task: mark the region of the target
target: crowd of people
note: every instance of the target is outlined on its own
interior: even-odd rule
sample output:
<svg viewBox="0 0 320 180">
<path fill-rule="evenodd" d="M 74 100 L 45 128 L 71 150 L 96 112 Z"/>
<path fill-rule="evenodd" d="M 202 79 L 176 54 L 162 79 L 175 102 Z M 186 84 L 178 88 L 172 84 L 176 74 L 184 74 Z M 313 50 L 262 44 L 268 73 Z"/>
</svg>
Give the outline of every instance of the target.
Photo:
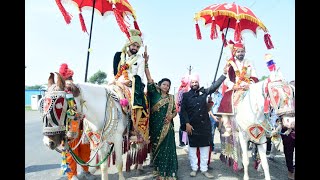
<svg viewBox="0 0 320 180">
<path fill-rule="evenodd" d="M 156 179 L 163 179 L 167 180 L 178 179 L 178 162 L 173 119 L 178 115 L 180 121 L 179 134 L 179 146 L 188 148 L 188 157 L 191 171 L 189 176 L 196 177 L 199 171 L 207 178 L 214 178 L 214 175 L 208 172 L 211 154 L 219 152 L 215 146 L 214 137 L 217 129 L 221 135 L 221 148 L 220 153 L 235 160 L 240 159 L 238 154 L 230 152 L 237 148 L 232 142 L 227 140 L 236 130 L 233 120 L 234 110 L 244 93 L 249 90 L 249 85 L 259 81 L 254 66 L 252 62 L 244 58 L 246 51 L 244 44 L 240 42 L 229 42 L 232 56 L 226 63 L 223 69 L 223 74 L 207 88 L 201 87 L 199 74 L 192 74 L 182 77 L 180 86 L 177 95 L 169 94 L 171 86 L 171 80 L 165 77 L 157 82 L 152 79 L 149 64 L 149 56 L 147 52 L 147 46 L 144 45 L 144 53 L 139 55 L 139 50 L 143 45 L 141 34 L 138 30 L 130 30 L 131 38 L 126 43 L 121 52 L 116 52 L 114 58 L 112 76 L 108 75 L 109 83 L 119 86 L 123 93 L 123 97 L 128 100 L 129 107 L 128 111 L 131 115 L 130 136 L 135 136 L 144 144 L 148 144 L 147 148 L 150 155 L 150 164 L 154 169 L 153 174 Z M 289 135 L 280 134 L 283 141 L 285 155 L 290 179 L 294 179 L 294 170 L 293 157 L 295 144 L 294 143 L 294 130 L 292 130 Z M 78 179 L 77 175 L 76 164 L 68 154 L 68 159 L 71 170 L 68 174 L 68 179 Z M 144 120 L 148 118 L 148 132 L 141 132 L 134 122 Z M 270 160 L 274 159 L 275 153 L 279 147 L 279 141 L 273 141 L 271 151 Z M 146 157 L 142 156 L 136 164 L 141 171 Z M 84 176 L 88 178 L 92 178 L 87 167 L 84 167 Z M 80 145 L 78 151 L 81 154 L 80 147 L 86 148 L 89 146 L 85 143 Z M 66 80 L 72 78 L 72 74 L 64 77 Z M 184 132 L 186 134 L 187 142 L 183 137 Z M 278 117 L 277 123 L 281 121 L 281 117 Z M 279 131 L 286 132 L 285 127 Z M 147 83 L 143 82 L 146 75 Z M 237 167 L 241 168 L 241 161 Z M 78 143 L 79 139 L 72 143 Z M 275 129 L 279 126 L 274 126 Z M 144 90 L 146 86 L 146 93 Z"/>
</svg>

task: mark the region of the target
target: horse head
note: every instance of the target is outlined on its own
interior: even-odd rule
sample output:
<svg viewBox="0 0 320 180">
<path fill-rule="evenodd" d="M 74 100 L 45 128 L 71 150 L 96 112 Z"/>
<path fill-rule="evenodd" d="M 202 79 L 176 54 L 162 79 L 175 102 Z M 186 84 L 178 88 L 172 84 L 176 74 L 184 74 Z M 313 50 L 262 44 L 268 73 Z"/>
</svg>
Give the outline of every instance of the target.
<svg viewBox="0 0 320 180">
<path fill-rule="evenodd" d="M 56 148 L 61 144 L 64 137 L 65 137 L 66 123 L 67 115 L 66 113 L 68 105 L 66 99 L 66 92 L 64 91 L 65 87 L 65 82 L 59 73 L 55 72 L 56 73 L 50 73 L 48 80 L 48 87 L 46 92 L 44 98 L 41 99 L 39 110 L 41 114 L 43 125 L 43 133 L 44 137 L 43 140 L 44 144 L 48 146 L 52 150 Z M 55 74 L 57 77 L 57 81 L 55 84 Z"/>
<path fill-rule="evenodd" d="M 281 117 L 283 125 L 288 128 L 294 128 L 295 126 L 295 98 L 294 100 L 295 92 L 294 81 L 289 83 L 284 80 L 285 79 L 280 79 L 274 80 L 270 79 L 266 84 L 265 91 L 265 96 L 269 97 L 270 102 L 269 107 L 270 105 L 270 109 L 273 109 L 276 115 Z"/>
</svg>

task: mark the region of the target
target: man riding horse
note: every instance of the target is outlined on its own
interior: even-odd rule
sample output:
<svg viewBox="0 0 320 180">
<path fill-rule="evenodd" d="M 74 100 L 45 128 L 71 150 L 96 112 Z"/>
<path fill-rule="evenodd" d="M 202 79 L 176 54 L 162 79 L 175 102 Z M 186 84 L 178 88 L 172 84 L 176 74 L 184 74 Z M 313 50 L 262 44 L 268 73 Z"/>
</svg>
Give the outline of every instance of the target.
<svg viewBox="0 0 320 180">
<path fill-rule="evenodd" d="M 226 138 L 231 135 L 231 123 L 228 115 L 234 115 L 234 107 L 241 98 L 242 94 L 249 88 L 249 84 L 258 82 L 258 80 L 255 68 L 252 62 L 244 58 L 246 52 L 244 44 L 239 42 L 235 44 L 230 40 L 229 45 L 232 50 L 232 57 L 228 60 L 229 68 L 227 78 L 224 83 L 228 88 L 224 94 L 223 98 L 222 98 L 220 106 L 219 106 L 217 114 L 222 115 L 223 124 L 226 130 L 227 131 L 223 134 Z"/>
<path fill-rule="evenodd" d="M 145 62 L 142 56 L 138 52 L 140 48 L 143 44 L 140 31 L 135 29 L 130 29 L 130 36 L 123 48 L 121 52 L 116 52 L 114 56 L 113 63 L 113 76 L 111 76 L 111 84 L 115 84 L 119 88 L 115 89 L 118 95 L 122 97 L 121 101 L 123 109 L 129 114 L 131 114 L 131 118 L 130 125 L 128 132 L 130 129 L 130 143 L 138 144 L 142 145 L 141 146 L 138 151 L 142 151 L 144 155 L 138 154 L 137 162 L 129 162 L 129 164 L 138 164 L 138 169 L 142 170 L 142 166 L 143 162 L 146 158 L 147 146 L 149 139 L 149 134 L 148 130 L 149 126 L 148 119 L 149 113 L 147 105 L 147 101 L 144 92 L 144 76 Z"/>
</svg>

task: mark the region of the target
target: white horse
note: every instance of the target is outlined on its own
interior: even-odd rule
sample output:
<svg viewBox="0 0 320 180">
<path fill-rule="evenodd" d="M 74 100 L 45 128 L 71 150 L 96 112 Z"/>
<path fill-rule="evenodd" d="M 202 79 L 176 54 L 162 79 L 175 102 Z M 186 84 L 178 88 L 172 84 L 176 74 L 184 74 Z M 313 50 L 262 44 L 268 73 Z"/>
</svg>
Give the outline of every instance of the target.
<svg viewBox="0 0 320 180">
<path fill-rule="evenodd" d="M 125 179 L 122 172 L 123 166 L 123 158 L 122 160 L 123 151 L 122 147 L 124 133 L 128 124 L 128 117 L 123 111 L 119 101 L 119 99 L 112 89 L 112 85 L 108 86 L 99 85 L 87 83 L 79 83 L 73 85 L 74 91 L 74 96 L 77 107 L 77 111 L 85 116 L 83 123 L 84 131 L 87 138 L 90 138 L 88 132 L 95 135 L 99 134 L 100 138 L 95 139 L 97 143 L 93 144 L 90 140 L 91 154 L 91 158 L 93 158 L 92 154 L 96 155 L 96 151 L 98 154 L 101 172 L 101 180 L 108 180 L 108 159 L 102 163 L 103 159 L 107 158 L 106 156 L 111 154 L 111 145 L 113 144 L 116 160 L 115 164 L 118 170 L 119 179 L 121 180 Z M 64 86 L 65 82 L 57 72 L 57 84 L 54 80 L 54 73 L 50 73 L 50 76 L 48 80 L 48 89 L 43 100 L 40 110 L 43 114 L 43 131 L 45 144 L 53 150 L 60 146 L 61 142 L 66 139 L 65 133 L 67 116 L 66 117 L 67 105 L 65 88 Z M 88 166 L 94 167 L 96 164 L 86 162 Z"/>
<path fill-rule="evenodd" d="M 289 84 L 282 80 L 278 81 L 276 86 L 271 87 L 272 83 L 269 78 L 265 80 L 254 84 L 251 84 L 249 90 L 245 92 L 243 99 L 240 101 L 235 109 L 236 111 L 235 115 L 233 118 L 235 124 L 238 130 L 238 138 L 242 152 L 242 163 L 244 167 L 244 173 L 243 180 L 249 180 L 248 167 L 249 163 L 248 148 L 248 142 L 251 141 L 257 144 L 259 154 L 264 174 L 266 180 L 271 180 L 267 158 L 266 153 L 266 133 L 270 133 L 272 129 L 267 113 L 265 113 L 265 102 L 266 98 L 270 97 L 271 92 L 265 90 L 269 89 L 270 90 L 278 86 L 278 90 L 281 90 L 284 86 L 288 91 L 288 86 L 291 92 L 286 92 L 290 95 L 285 97 L 280 94 L 277 99 L 277 103 L 271 103 L 275 94 L 271 95 L 271 100 L 269 106 L 277 110 L 277 115 L 282 115 L 284 119 L 288 122 L 286 126 L 294 127 L 294 108 L 292 107 L 293 97 L 293 93 L 294 89 Z M 284 108 L 283 107 L 281 98 L 288 98 L 284 100 L 287 102 L 289 106 Z M 279 105 L 276 107 L 273 105 Z"/>
</svg>

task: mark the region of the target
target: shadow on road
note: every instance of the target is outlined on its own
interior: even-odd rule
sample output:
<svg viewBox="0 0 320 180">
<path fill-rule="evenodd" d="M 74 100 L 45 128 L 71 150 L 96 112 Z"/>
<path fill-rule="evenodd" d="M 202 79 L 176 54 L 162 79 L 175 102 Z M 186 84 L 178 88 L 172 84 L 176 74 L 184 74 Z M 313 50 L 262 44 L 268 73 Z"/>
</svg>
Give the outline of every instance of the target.
<svg viewBox="0 0 320 180">
<path fill-rule="evenodd" d="M 52 169 L 60 168 L 60 164 L 48 164 L 44 165 L 35 165 L 29 166 L 25 168 L 25 174 L 28 173 L 40 171 Z"/>
</svg>

